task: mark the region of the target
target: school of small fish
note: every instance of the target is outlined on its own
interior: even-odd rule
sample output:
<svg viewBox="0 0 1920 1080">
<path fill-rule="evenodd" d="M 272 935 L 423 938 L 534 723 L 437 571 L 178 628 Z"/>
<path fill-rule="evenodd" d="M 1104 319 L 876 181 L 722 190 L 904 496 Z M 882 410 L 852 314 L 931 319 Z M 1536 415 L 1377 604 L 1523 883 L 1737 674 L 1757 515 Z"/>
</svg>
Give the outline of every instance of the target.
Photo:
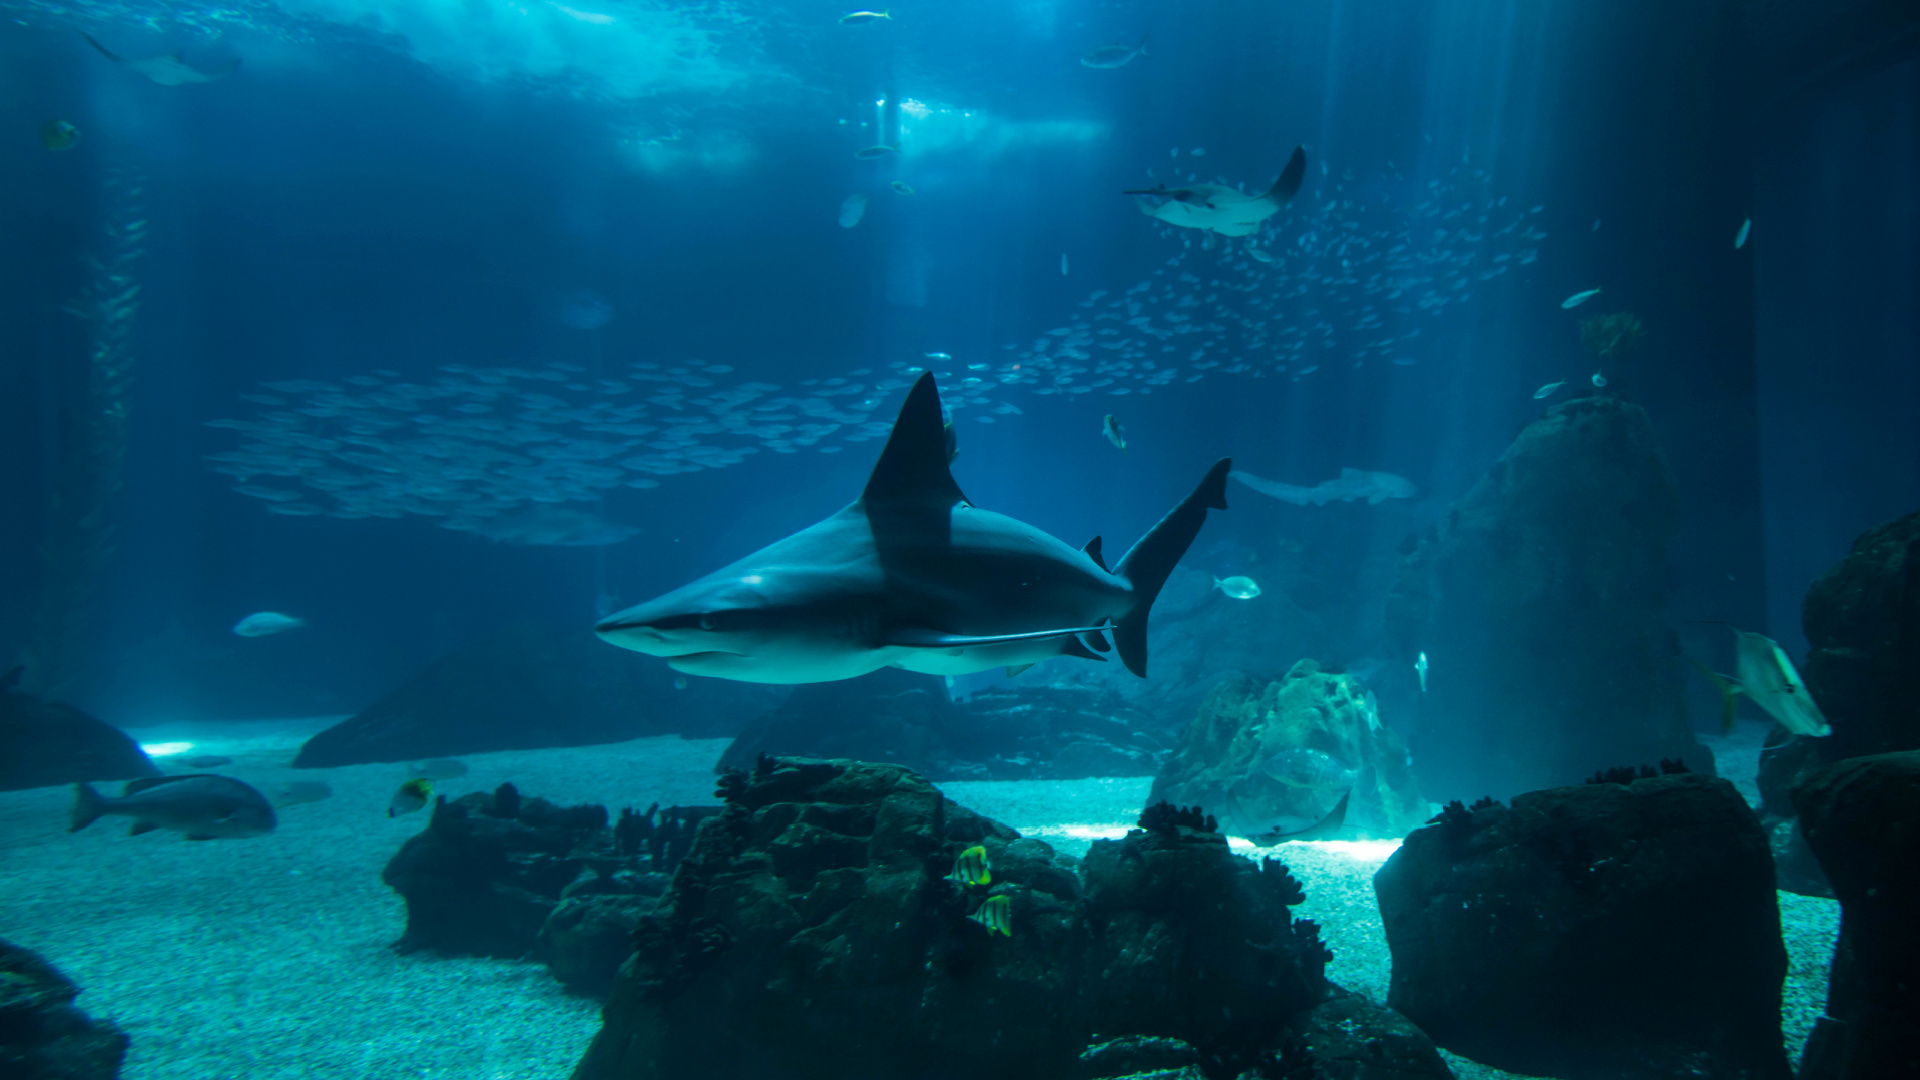
<svg viewBox="0 0 1920 1080">
<path fill-rule="evenodd" d="M 1224 376 L 1302 380 L 1336 364 L 1413 366 L 1431 322 L 1538 255 L 1540 206 L 1521 208 L 1488 191 L 1489 173 L 1462 163 L 1424 185 L 1418 202 L 1402 203 L 1331 169 L 1252 236 L 1232 240 L 1149 222 L 1174 250 L 1150 276 L 1123 290 L 1093 289 L 1071 319 L 990 356 L 956 358 L 944 351 L 789 383 L 736 379 L 728 363 L 639 361 L 600 377 L 565 361 L 497 368 L 448 362 L 434 374 L 407 375 L 387 368 L 342 378 L 272 381 L 241 397 L 260 410 L 253 418 L 207 421 L 236 435 L 238 447 L 208 455 L 208 465 L 275 515 L 428 519 L 450 529 L 515 543 L 610 544 L 633 534 L 631 527 L 549 519 L 567 504 L 603 504 L 613 492 L 654 489 L 678 476 L 734 466 L 758 453 L 836 453 L 886 436 L 896 393 L 931 366 L 948 410 L 986 425 L 1025 413 L 1019 396 L 1138 395 Z"/>
</svg>

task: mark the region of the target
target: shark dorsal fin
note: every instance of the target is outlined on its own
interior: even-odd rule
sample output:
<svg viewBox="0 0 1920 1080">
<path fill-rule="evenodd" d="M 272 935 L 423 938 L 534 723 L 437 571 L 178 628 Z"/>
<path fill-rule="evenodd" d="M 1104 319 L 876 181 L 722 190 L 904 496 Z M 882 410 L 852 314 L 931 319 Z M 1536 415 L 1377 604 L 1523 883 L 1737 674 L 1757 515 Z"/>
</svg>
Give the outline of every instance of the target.
<svg viewBox="0 0 1920 1080">
<path fill-rule="evenodd" d="M 933 373 L 925 372 L 912 386 L 861 497 L 864 504 L 905 503 L 930 504 L 944 508 L 967 501 L 952 477 L 948 465 L 948 451 L 939 397 Z"/>
<path fill-rule="evenodd" d="M 1102 540 L 1101 536 L 1095 536 L 1081 550 L 1103 571 L 1108 570 L 1102 555 Z"/>
</svg>

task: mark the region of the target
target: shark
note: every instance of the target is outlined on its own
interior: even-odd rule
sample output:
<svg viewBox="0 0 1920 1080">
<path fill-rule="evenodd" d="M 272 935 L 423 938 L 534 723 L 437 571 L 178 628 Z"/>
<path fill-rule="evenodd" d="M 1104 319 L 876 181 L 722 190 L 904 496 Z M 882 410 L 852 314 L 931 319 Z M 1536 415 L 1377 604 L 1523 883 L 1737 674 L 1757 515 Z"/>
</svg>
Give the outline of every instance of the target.
<svg viewBox="0 0 1920 1080">
<path fill-rule="evenodd" d="M 186 64 L 178 52 L 143 58 L 128 58 L 115 54 L 90 35 L 82 32 L 82 37 L 99 52 L 110 60 L 160 85 L 169 86 L 210 83 L 226 78 L 239 69 L 240 61 L 236 58 L 223 68 L 211 71 L 203 71 Z"/>
<path fill-rule="evenodd" d="M 962 492 L 949 471 L 949 444 L 934 376 L 928 371 L 912 386 L 860 497 L 835 514 L 671 592 L 604 618 L 594 628 L 603 641 L 665 660 L 682 673 L 758 683 L 795 684 L 849 679 L 888 666 L 948 677 L 1005 667 L 1010 674 L 1061 654 L 1099 661 L 1112 650 L 1137 677 L 1147 674 L 1147 624 L 1151 604 L 1212 510 L 1226 510 L 1225 483 L 1232 461 L 1224 457 L 1109 570 L 1098 536 L 1078 550 L 1029 524 L 975 506 Z"/>
<path fill-rule="evenodd" d="M 1295 505 L 1324 505 L 1329 502 L 1364 499 L 1372 506 L 1391 498 L 1412 498 L 1418 491 L 1412 482 L 1396 474 L 1343 468 L 1338 477 L 1310 487 L 1304 487 L 1265 479 L 1243 471 L 1231 471 L 1231 478 L 1256 491 Z"/>
<path fill-rule="evenodd" d="M 1231 237 L 1249 236 L 1258 231 L 1261 223 L 1288 205 L 1301 186 L 1306 168 L 1304 147 L 1296 147 L 1281 174 L 1264 193 L 1254 196 L 1224 185 L 1204 184 L 1170 188 L 1163 184 L 1149 189 L 1129 189 L 1121 193 L 1135 196 L 1137 204 L 1146 215 L 1175 226 L 1206 229 Z"/>
</svg>

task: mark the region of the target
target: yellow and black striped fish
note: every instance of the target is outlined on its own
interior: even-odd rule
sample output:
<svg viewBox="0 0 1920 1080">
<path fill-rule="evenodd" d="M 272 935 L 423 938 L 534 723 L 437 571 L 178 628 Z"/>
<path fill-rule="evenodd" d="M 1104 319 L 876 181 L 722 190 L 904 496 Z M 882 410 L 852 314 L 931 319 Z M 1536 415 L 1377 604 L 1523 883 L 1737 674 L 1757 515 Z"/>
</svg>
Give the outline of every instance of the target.
<svg viewBox="0 0 1920 1080">
<path fill-rule="evenodd" d="M 1011 912 L 1011 903 L 1006 895 L 989 897 L 969 919 L 978 923 L 987 929 L 990 935 L 994 932 L 1010 937 Z"/>
<path fill-rule="evenodd" d="M 947 877 L 963 887 L 983 886 L 989 884 L 991 880 L 989 856 L 984 846 L 976 845 L 964 850 L 957 859 L 953 870 Z"/>
</svg>

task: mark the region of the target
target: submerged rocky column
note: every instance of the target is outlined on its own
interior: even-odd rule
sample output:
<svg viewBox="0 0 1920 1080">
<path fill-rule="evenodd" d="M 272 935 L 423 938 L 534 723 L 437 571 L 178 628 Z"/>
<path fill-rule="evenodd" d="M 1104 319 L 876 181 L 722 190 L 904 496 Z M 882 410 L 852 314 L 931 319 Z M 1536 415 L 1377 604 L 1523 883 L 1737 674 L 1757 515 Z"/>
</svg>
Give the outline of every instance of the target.
<svg viewBox="0 0 1920 1080">
<path fill-rule="evenodd" d="M 136 170 L 110 170 L 104 182 L 104 244 L 99 255 L 86 257 L 91 276 L 83 295 L 66 310 L 89 322 L 85 384 L 61 412 L 57 454 L 49 478 L 46 523 L 41 548 L 44 577 L 25 661 L 27 688 L 48 699 L 66 695 L 78 681 L 103 570 L 115 546 L 114 505 L 121 487 L 127 450 L 134 326 L 141 290 L 132 272 L 143 253 L 147 224 L 143 214 L 144 180 Z"/>
<path fill-rule="evenodd" d="M 1572 783 L 1613 762 L 1683 758 L 1695 771 L 1712 772 L 1711 758 L 1693 738 L 1683 703 L 1677 642 L 1664 617 L 1668 546 L 1675 529 L 1680 499 L 1644 409 L 1610 396 L 1563 402 L 1523 430 L 1501 458 L 1404 562 L 1387 608 L 1388 631 L 1407 665 L 1424 654 L 1430 667 L 1410 741 L 1416 769 L 1429 796 L 1473 798 Z"/>
</svg>

